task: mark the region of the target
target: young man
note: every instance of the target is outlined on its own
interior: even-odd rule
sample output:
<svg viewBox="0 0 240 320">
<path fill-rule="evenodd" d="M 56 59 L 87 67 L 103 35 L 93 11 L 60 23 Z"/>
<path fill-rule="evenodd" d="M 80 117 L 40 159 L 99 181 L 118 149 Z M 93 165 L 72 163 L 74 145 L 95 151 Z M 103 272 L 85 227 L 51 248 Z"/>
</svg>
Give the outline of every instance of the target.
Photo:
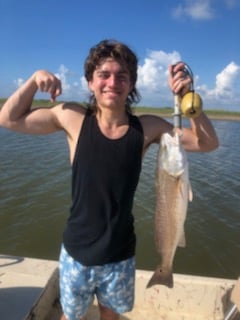
<svg viewBox="0 0 240 320">
<path fill-rule="evenodd" d="M 141 169 L 142 156 L 151 143 L 158 143 L 162 134 L 173 130 L 172 125 L 160 117 L 151 115 L 133 116 L 131 112 L 131 104 L 138 101 L 139 95 L 135 86 L 137 78 L 137 59 L 134 53 L 125 45 L 116 41 L 104 40 L 91 49 L 85 63 L 85 76 L 92 94 L 89 109 L 74 103 L 61 103 L 49 109 L 43 108 L 31 110 L 32 101 L 38 90 L 49 93 L 52 100 L 61 94 L 61 83 L 54 75 L 46 71 L 36 71 L 6 102 L 0 111 L 0 125 L 19 132 L 34 134 L 46 134 L 61 130 L 65 131 L 68 143 L 72 168 L 72 203 L 71 212 L 64 232 L 60 260 L 60 279 L 61 301 L 64 314 L 61 319 L 76 320 L 83 319 L 96 294 L 99 304 L 101 320 L 118 320 L 121 313 L 131 310 L 134 298 L 135 254 L 135 237 L 132 213 L 133 200 Z M 201 113 L 199 117 L 190 121 L 191 128 L 182 128 L 181 141 L 187 151 L 211 151 L 218 147 L 218 139 L 212 126 L 205 114 Z M 188 92 L 191 79 L 184 73 L 184 63 L 169 67 L 169 85 L 173 93 Z"/>
</svg>

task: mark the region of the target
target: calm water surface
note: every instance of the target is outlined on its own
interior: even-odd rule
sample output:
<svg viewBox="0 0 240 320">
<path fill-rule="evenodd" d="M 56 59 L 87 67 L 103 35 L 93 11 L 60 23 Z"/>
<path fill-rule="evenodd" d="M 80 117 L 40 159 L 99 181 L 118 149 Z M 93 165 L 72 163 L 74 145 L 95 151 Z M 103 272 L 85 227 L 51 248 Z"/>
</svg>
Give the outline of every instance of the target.
<svg viewBox="0 0 240 320">
<path fill-rule="evenodd" d="M 71 170 L 68 157 L 68 149 L 63 132 L 47 136 L 32 136 L 17 134 L 0 128 L 0 253 L 51 259 L 58 259 L 59 250 L 63 229 L 69 213 L 70 199 L 70 180 Z M 216 151 L 204 154 L 194 153 L 189 153 L 190 175 L 194 198 L 189 207 L 186 223 L 186 232 L 187 248 L 178 248 L 174 262 L 174 272 L 220 277 L 237 278 L 240 274 L 240 145 L 239 140 L 240 122 L 228 121 L 212 121 L 220 139 L 220 147 Z M 153 270 L 159 259 L 155 251 L 153 231 L 155 199 L 155 192 L 154 188 L 156 157 L 158 145 L 150 147 L 144 159 L 142 172 L 135 198 L 134 210 L 137 239 L 137 268 Z"/>
</svg>

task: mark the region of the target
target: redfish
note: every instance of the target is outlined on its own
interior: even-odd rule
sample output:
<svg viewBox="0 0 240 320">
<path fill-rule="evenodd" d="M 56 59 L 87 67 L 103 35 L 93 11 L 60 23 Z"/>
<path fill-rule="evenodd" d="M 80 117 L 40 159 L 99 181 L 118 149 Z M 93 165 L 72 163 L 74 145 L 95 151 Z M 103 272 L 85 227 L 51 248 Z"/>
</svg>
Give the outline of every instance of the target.
<svg viewBox="0 0 240 320">
<path fill-rule="evenodd" d="M 166 133 L 162 135 L 160 142 L 157 160 L 156 181 L 156 196 L 155 219 L 155 239 L 156 249 L 161 259 L 160 263 L 157 267 L 152 277 L 147 285 L 147 288 L 157 284 L 165 285 L 171 289 L 173 286 L 173 262 L 176 250 L 178 246 L 184 247 L 186 243 L 184 229 L 184 225 L 187 213 L 188 202 L 192 200 L 192 193 L 189 181 L 189 173 L 187 155 L 181 143 L 178 132 L 172 135 Z"/>
</svg>

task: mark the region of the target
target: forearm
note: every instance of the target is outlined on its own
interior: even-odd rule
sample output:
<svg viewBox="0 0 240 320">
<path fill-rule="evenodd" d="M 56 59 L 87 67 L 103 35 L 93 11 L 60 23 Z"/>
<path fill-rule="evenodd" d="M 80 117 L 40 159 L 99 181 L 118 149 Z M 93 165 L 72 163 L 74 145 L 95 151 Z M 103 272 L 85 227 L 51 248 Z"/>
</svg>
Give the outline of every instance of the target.
<svg viewBox="0 0 240 320">
<path fill-rule="evenodd" d="M 36 84 L 34 80 L 34 76 L 33 76 L 27 80 L 17 91 L 10 96 L 3 106 L 0 113 L 0 124 L 2 125 L 19 120 L 22 116 L 29 112 L 32 104 L 33 99 L 35 94 L 38 89 Z"/>
</svg>

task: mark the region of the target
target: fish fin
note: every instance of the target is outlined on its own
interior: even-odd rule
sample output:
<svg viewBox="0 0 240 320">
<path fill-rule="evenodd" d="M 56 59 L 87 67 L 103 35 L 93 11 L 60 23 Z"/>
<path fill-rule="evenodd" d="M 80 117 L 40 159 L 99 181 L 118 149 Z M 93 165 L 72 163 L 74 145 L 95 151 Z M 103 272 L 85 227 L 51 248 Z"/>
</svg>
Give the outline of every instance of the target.
<svg viewBox="0 0 240 320">
<path fill-rule="evenodd" d="M 180 193 L 182 198 L 184 198 L 184 183 L 182 179 L 180 178 L 179 177 L 178 184 L 178 189 Z"/>
<path fill-rule="evenodd" d="M 162 266 L 158 266 L 155 271 L 148 283 L 146 287 L 147 288 L 149 288 L 153 286 L 154 285 L 164 285 L 170 288 L 173 288 L 173 277 L 172 270 L 170 269 L 166 269 L 160 267 Z"/>
<path fill-rule="evenodd" d="M 178 246 L 181 247 L 186 247 L 186 242 L 185 233 L 183 229 L 180 239 L 179 237 L 179 239 Z"/>
<path fill-rule="evenodd" d="M 188 198 L 191 203 L 193 199 L 193 194 L 191 184 L 189 181 L 189 198 Z"/>
<path fill-rule="evenodd" d="M 178 189 L 182 197 L 183 199 L 184 197 L 184 183 L 181 178 L 180 178 L 178 182 Z M 192 202 L 193 198 L 193 194 L 191 184 L 192 183 L 188 182 L 188 201 L 191 202 Z"/>
</svg>

